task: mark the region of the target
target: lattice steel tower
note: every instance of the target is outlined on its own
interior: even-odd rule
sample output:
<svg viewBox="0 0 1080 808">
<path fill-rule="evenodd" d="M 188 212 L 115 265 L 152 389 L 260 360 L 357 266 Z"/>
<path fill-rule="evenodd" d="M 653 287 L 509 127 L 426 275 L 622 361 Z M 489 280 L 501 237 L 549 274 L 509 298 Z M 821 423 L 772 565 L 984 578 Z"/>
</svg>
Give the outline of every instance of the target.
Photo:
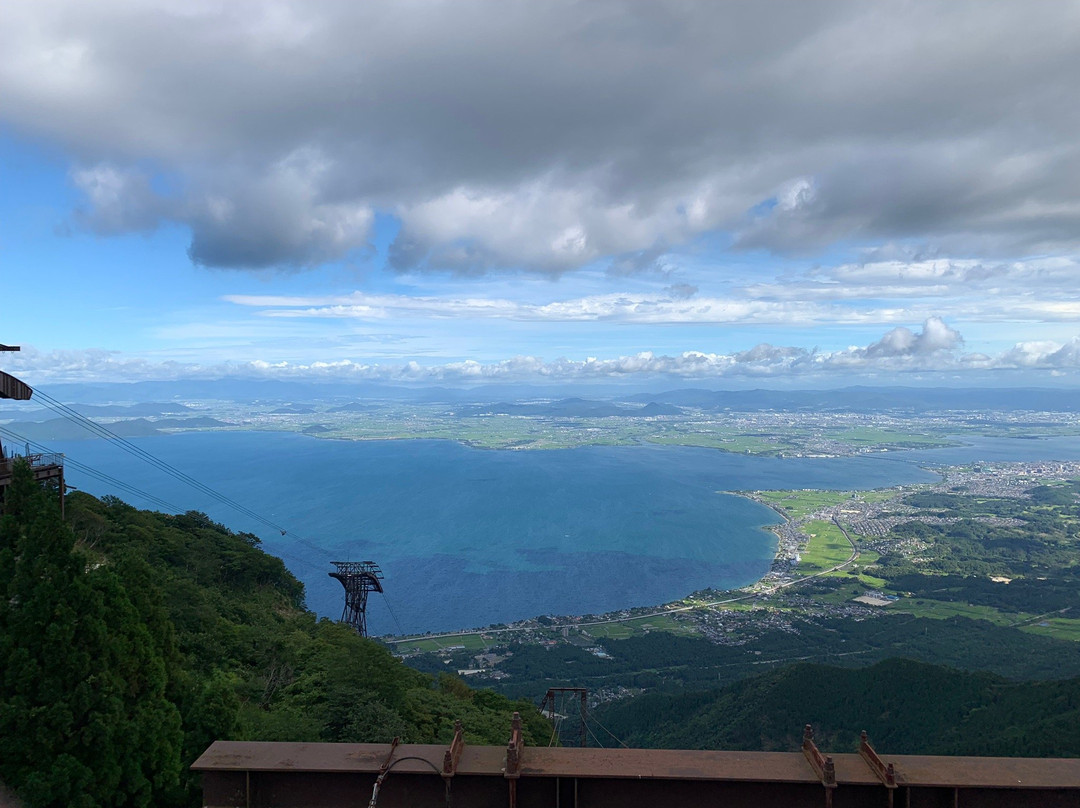
<svg viewBox="0 0 1080 808">
<path fill-rule="evenodd" d="M 355 562 L 347 562 L 333 561 L 338 570 L 327 574 L 340 581 L 345 589 L 345 604 L 341 621 L 353 626 L 360 636 L 367 636 L 366 609 L 368 593 L 372 591 L 384 592 L 381 582 L 383 574 L 378 565 L 371 561 Z"/>
</svg>

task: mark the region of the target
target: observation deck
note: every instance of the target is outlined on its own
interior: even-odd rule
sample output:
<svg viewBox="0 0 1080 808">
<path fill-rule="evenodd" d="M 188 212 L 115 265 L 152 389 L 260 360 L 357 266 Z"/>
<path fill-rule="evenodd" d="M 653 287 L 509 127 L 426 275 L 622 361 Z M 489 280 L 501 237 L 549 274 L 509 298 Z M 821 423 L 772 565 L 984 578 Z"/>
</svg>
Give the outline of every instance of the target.
<svg viewBox="0 0 1080 808">
<path fill-rule="evenodd" d="M 1054 808 L 1080 805 L 1080 758 L 1054 759 L 878 755 L 863 737 L 858 753 L 822 755 L 808 736 L 801 752 L 769 752 L 525 747 L 521 740 L 519 719 L 515 721 L 508 746 L 466 746 L 459 723 L 451 745 L 215 742 L 191 767 L 202 775 L 205 808 L 341 808 L 366 804 L 386 808 L 433 808 L 481 806 L 519 808 L 655 808 L 659 806 L 722 806 L 756 808 L 862 808 L 946 808 Z"/>
</svg>

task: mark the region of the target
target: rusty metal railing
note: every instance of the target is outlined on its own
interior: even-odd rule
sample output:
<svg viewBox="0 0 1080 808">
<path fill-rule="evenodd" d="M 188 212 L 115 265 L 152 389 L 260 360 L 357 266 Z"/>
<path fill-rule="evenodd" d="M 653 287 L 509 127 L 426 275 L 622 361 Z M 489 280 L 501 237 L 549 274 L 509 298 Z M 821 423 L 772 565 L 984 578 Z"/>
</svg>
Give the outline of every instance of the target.
<svg viewBox="0 0 1080 808">
<path fill-rule="evenodd" d="M 810 734 L 801 753 L 528 747 L 521 742 L 520 725 L 516 721 L 507 747 L 465 745 L 458 727 L 450 745 L 322 744 L 215 742 L 191 767 L 202 774 L 204 807 L 211 808 L 340 808 L 362 804 L 357 795 L 370 794 L 378 781 L 378 808 L 430 808 L 515 805 L 519 808 L 624 808 L 693 805 L 766 806 L 867 806 L 908 805 L 1015 806 L 1019 808 L 1060 808 L 1080 805 L 1080 759 L 1049 759 L 916 756 L 880 756 L 863 736 L 857 753 L 822 755 Z M 383 768 L 392 756 L 395 762 L 392 772 Z"/>
<path fill-rule="evenodd" d="M 49 469 L 60 466 L 64 466 L 64 455 L 57 452 L 42 454 L 18 455 L 7 457 L 0 458 L 0 475 L 7 476 L 12 474 L 15 469 L 15 461 L 20 460 L 25 460 L 30 464 L 30 471 L 39 471 L 43 469 Z"/>
<path fill-rule="evenodd" d="M 12 472 L 15 461 L 20 459 L 25 460 L 29 463 L 32 469 L 50 466 L 58 466 L 63 465 L 64 454 L 60 453 L 30 453 L 32 454 L 17 455 L 0 458 L 0 471 Z"/>
</svg>

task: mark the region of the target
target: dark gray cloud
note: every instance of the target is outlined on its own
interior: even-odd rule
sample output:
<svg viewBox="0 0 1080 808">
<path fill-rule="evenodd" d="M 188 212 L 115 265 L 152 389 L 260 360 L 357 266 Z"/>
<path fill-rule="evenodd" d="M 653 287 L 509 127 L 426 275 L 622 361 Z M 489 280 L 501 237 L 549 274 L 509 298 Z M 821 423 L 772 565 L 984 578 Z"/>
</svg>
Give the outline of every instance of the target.
<svg viewBox="0 0 1080 808">
<path fill-rule="evenodd" d="M 758 363 L 769 364 L 801 359 L 810 357 L 812 352 L 802 348 L 787 346 L 776 346 L 766 343 L 761 343 L 751 349 L 734 354 L 734 359 L 739 363 Z"/>
<path fill-rule="evenodd" d="M 673 299 L 680 300 L 686 300 L 695 296 L 700 289 L 696 286 L 691 284 L 681 283 L 677 283 L 664 288 L 664 292 L 670 295 Z"/>
<path fill-rule="evenodd" d="M 916 240 L 947 252 L 990 257 L 1076 251 L 1080 240 L 1079 48 L 1074 45 L 1080 10 L 1077 2 L 779 2 L 763 3 L 501 2 L 497 3 L 209 2 L 86 3 L 37 0 L 6 5 L 0 33 L 0 122 L 28 136 L 48 138 L 70 152 L 75 183 L 87 193 L 81 220 L 102 233 L 143 230 L 169 219 L 191 227 L 193 259 L 217 267 L 305 266 L 342 257 L 367 243 L 374 211 L 395 213 L 403 224 L 390 260 L 398 270 L 434 266 L 468 273 L 509 265 L 558 272 L 609 256 L 646 256 L 660 244 L 679 245 L 710 231 L 729 232 L 737 247 L 805 254 L 851 238 L 867 243 Z M 165 176 L 170 192 L 153 192 L 146 176 Z M 117 182 L 103 189 L 99 179 L 111 170 Z"/>
<path fill-rule="evenodd" d="M 657 275 L 666 277 L 672 272 L 671 267 L 666 258 L 668 250 L 667 246 L 661 243 L 650 248 L 625 255 L 619 256 L 612 260 L 606 271 L 609 276 L 616 277 L 626 277 L 640 275 Z"/>
</svg>

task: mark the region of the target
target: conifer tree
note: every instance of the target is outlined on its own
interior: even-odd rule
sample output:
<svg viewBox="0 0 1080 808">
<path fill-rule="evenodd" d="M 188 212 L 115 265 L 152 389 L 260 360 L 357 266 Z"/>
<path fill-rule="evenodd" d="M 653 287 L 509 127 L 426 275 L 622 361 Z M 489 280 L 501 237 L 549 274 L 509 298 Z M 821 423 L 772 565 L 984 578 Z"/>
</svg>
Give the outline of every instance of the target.
<svg viewBox="0 0 1080 808">
<path fill-rule="evenodd" d="M 0 778 L 18 791 L 31 808 L 150 806 L 156 791 L 177 782 L 181 739 L 179 712 L 166 698 L 167 673 L 163 659 L 163 637 L 154 635 L 135 606 L 107 558 L 91 560 L 76 548 L 74 536 L 61 520 L 54 502 L 37 486 L 26 463 L 19 463 L 7 493 L 0 525 L 0 677 Z"/>
</svg>

